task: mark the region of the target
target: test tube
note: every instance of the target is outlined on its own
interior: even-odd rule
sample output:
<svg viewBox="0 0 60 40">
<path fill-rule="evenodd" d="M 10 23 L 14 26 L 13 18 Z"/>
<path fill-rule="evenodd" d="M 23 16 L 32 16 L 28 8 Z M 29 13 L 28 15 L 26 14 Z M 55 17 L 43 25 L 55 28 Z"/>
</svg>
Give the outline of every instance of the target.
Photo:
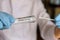
<svg viewBox="0 0 60 40">
<path fill-rule="evenodd" d="M 16 23 L 29 23 L 27 22 L 32 23 L 36 21 L 36 18 L 33 16 L 28 16 L 26 17 L 16 18 L 15 24 Z"/>
</svg>

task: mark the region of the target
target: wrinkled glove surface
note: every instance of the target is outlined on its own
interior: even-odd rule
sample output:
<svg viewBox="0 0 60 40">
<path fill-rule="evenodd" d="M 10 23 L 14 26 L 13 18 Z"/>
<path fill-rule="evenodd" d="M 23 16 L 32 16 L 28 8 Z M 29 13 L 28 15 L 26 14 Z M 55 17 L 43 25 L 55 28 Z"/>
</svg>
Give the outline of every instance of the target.
<svg viewBox="0 0 60 40">
<path fill-rule="evenodd" d="M 60 14 L 56 16 L 55 21 L 57 27 L 60 28 Z"/>
<path fill-rule="evenodd" d="M 16 22 L 15 21 L 15 18 L 11 15 L 5 12 L 0 11 L 0 30 L 7 29 L 11 27 L 12 23 Z"/>
</svg>

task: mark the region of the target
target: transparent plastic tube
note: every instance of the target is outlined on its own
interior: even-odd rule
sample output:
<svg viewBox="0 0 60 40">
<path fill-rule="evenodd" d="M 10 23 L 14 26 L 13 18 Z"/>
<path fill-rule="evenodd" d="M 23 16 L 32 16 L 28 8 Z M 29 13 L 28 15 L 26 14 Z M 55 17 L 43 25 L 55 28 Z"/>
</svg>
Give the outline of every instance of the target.
<svg viewBox="0 0 60 40">
<path fill-rule="evenodd" d="M 33 16 L 30 16 L 26 17 L 16 18 L 16 19 L 15 23 L 29 23 L 27 22 L 31 23 L 34 23 L 36 20 L 37 19 Z"/>
</svg>

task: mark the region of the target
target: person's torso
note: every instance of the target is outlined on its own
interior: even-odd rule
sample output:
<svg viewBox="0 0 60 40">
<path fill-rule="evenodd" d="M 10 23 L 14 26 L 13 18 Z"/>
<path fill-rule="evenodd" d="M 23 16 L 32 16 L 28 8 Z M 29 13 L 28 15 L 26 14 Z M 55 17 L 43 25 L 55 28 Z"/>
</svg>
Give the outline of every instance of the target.
<svg viewBox="0 0 60 40">
<path fill-rule="evenodd" d="M 8 0 L 5 0 L 2 2 L 2 6 L 1 6 L 2 11 L 7 12 L 13 15 L 15 18 L 19 18 L 19 17 L 26 17 L 26 16 L 31 16 L 34 15 L 37 18 L 38 9 L 37 6 L 36 6 L 37 4 L 35 4 L 36 1 L 35 0 L 11 0 L 11 1 L 10 0 L 8 1 Z M 3 32 L 6 38 L 6 40 L 36 40 L 36 29 L 37 29 L 37 21 L 33 23 L 18 23 L 18 24 L 13 24 L 10 29 L 3 30 Z M 9 3 L 10 3 L 10 6 Z M 35 8 L 34 5 L 35 5 Z M 9 2 L 10 1 L 10 2 Z M 5 4 L 6 4 L 6 5 Z M 5 6 L 5 7 L 4 7 Z"/>
</svg>

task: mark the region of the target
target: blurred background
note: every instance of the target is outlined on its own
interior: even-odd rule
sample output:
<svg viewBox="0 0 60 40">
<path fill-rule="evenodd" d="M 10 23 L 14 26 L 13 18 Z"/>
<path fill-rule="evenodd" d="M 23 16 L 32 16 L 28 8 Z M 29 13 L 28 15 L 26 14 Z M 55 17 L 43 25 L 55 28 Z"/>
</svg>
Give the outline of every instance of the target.
<svg viewBox="0 0 60 40">
<path fill-rule="evenodd" d="M 54 19 L 60 12 L 60 0 L 42 0 L 43 3 L 45 8 L 46 9 L 48 14 L 49 14 L 52 19 Z M 40 35 L 39 26 L 37 29 L 37 40 L 43 40 Z"/>
<path fill-rule="evenodd" d="M 60 13 L 60 0 L 42 0 L 43 3 L 48 13 L 50 14 L 51 18 L 53 18 Z"/>
</svg>

